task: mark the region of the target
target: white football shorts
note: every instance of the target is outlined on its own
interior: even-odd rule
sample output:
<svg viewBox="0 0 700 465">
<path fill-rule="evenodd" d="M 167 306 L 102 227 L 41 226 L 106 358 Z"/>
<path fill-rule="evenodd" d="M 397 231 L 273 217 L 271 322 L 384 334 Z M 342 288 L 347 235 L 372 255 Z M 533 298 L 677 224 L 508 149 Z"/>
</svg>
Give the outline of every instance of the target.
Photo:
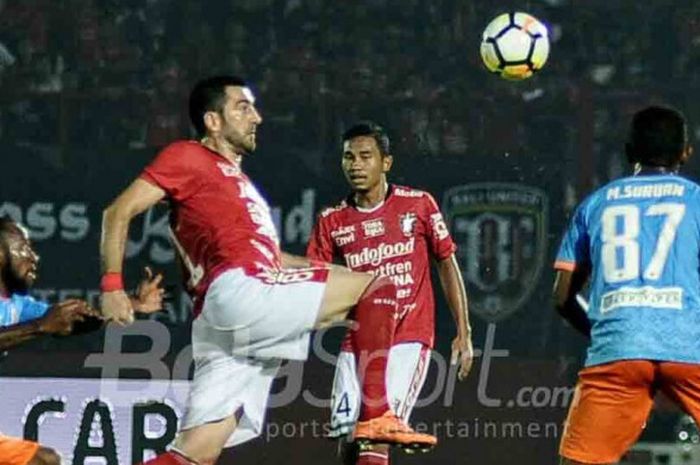
<svg viewBox="0 0 700 465">
<path fill-rule="evenodd" d="M 193 322 L 192 339 L 195 370 L 188 401 L 188 408 L 181 426 L 182 430 L 227 418 L 242 408 L 238 427 L 224 446 L 231 447 L 257 437 L 261 432 L 271 384 L 283 359 L 305 360 L 308 355 L 309 340 L 319 311 L 328 275 L 328 268 L 315 268 L 268 271 L 255 274 L 237 268 L 226 271 L 214 280 L 207 291 L 201 314 Z"/>
<path fill-rule="evenodd" d="M 425 381 L 428 370 L 431 350 L 423 344 L 418 342 L 398 343 L 390 348 L 386 376 L 388 402 L 395 414 L 407 423 Z M 338 357 L 332 390 L 330 437 L 340 437 L 351 434 L 359 417 L 361 393 L 361 388 L 359 384 L 356 362 L 353 352 L 341 351 Z"/>
</svg>

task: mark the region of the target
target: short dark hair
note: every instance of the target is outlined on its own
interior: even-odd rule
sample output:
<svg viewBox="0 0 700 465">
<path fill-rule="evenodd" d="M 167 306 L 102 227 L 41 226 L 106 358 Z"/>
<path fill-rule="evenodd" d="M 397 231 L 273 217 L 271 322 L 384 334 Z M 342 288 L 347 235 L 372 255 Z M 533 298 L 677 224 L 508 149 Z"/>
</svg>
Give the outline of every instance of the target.
<svg viewBox="0 0 700 465">
<path fill-rule="evenodd" d="M 650 106 L 638 112 L 633 116 L 626 148 L 628 162 L 651 166 L 673 167 L 679 164 L 688 142 L 686 121 L 682 113 L 670 107 Z"/>
<path fill-rule="evenodd" d="M 375 139 L 378 148 L 382 156 L 390 155 L 390 141 L 386 131 L 382 126 L 371 121 L 362 121 L 355 124 L 345 131 L 342 137 L 342 143 L 361 136 L 369 136 Z"/>
<path fill-rule="evenodd" d="M 18 224 L 10 216 L 4 215 L 0 217 L 0 244 L 5 244 L 6 242 L 7 235 L 13 232 L 18 228 Z"/>
<path fill-rule="evenodd" d="M 13 233 L 17 231 L 18 225 L 10 216 L 6 215 L 0 217 L 0 250 L 4 256 L 4 260 L 9 260 L 8 256 L 9 250 L 8 237 Z"/>
<path fill-rule="evenodd" d="M 229 86 L 244 87 L 248 86 L 242 78 L 231 75 L 221 75 L 203 79 L 196 83 L 191 92 L 189 98 L 189 117 L 199 137 L 205 136 L 206 128 L 204 121 L 204 115 L 210 111 L 221 111 L 225 100 L 225 88 Z"/>
</svg>

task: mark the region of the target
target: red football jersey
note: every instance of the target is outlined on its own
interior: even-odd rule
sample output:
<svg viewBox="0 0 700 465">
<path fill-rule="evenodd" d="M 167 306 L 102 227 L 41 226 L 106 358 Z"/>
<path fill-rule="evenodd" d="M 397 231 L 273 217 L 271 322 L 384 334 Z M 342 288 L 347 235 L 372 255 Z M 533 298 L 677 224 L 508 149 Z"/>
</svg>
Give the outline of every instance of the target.
<svg viewBox="0 0 700 465">
<path fill-rule="evenodd" d="M 397 331 L 396 342 L 420 341 L 432 348 L 434 340 L 434 299 L 430 275 L 430 255 L 441 261 L 456 252 L 456 246 L 451 237 L 435 201 L 429 193 L 406 187 L 391 185 L 385 202 L 371 210 L 360 209 L 348 199 L 336 206 L 322 211 L 314 228 L 307 250 L 307 256 L 331 263 L 335 257 L 341 258 L 350 269 L 369 272 L 391 278 L 398 287 L 399 308 L 403 316 Z"/>
<path fill-rule="evenodd" d="M 270 213 L 269 207 L 250 180 L 241 170 L 240 166 L 231 162 L 221 155 L 194 141 L 178 141 L 164 148 L 152 162 L 143 171 L 141 178 L 165 190 L 171 207 L 170 224 L 173 241 L 187 270 L 187 288 L 194 301 L 195 314 L 199 313 L 208 286 L 222 272 L 232 268 L 244 268 L 251 271 L 273 268 L 281 269 L 281 255 L 278 237 Z"/>
</svg>

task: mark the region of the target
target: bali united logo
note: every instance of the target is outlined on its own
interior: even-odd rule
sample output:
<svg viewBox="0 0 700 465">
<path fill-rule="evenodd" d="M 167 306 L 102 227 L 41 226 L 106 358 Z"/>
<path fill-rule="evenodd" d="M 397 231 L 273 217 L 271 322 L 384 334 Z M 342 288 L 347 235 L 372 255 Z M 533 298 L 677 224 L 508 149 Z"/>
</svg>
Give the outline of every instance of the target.
<svg viewBox="0 0 700 465">
<path fill-rule="evenodd" d="M 229 177 L 235 177 L 241 175 L 240 167 L 230 164 L 219 162 L 217 162 L 217 165 L 221 171 L 224 176 Z"/>
<path fill-rule="evenodd" d="M 519 309 L 528 299 L 537 286 L 545 258 L 547 223 L 547 198 L 544 192 L 538 189 L 518 184 L 496 183 L 480 183 L 450 188 L 445 194 L 443 204 L 448 224 L 454 239 L 461 246 L 456 254 L 466 281 L 469 295 L 470 311 L 490 322 L 496 322 L 506 318 Z"/>
<path fill-rule="evenodd" d="M 415 226 L 417 219 L 416 215 L 412 212 L 411 212 L 400 215 L 399 220 L 400 228 L 403 234 L 408 237 L 412 236 L 414 234 Z"/>
</svg>

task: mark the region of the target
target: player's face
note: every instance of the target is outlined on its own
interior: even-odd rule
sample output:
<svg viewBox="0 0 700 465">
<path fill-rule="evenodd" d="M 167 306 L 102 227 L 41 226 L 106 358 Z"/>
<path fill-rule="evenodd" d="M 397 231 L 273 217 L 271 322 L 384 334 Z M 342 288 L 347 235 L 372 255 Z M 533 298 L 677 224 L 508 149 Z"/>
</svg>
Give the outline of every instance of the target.
<svg viewBox="0 0 700 465">
<path fill-rule="evenodd" d="M 2 271 L 2 277 L 5 288 L 12 292 L 26 292 L 34 283 L 37 276 L 37 269 L 39 257 L 33 248 L 26 231 L 21 228 L 17 227 L 6 235 L 6 252 L 7 256 Z"/>
<path fill-rule="evenodd" d="M 251 91 L 246 87 L 238 87 L 230 86 L 226 88 L 226 99 L 221 112 L 221 123 L 220 132 L 225 141 L 230 144 L 237 153 L 246 154 L 252 153 L 256 147 L 256 134 L 257 126 L 263 121 L 254 104 L 255 100 Z"/>
<path fill-rule="evenodd" d="M 355 192 L 367 192 L 381 185 L 384 180 L 385 173 L 390 170 L 392 162 L 392 157 L 388 155 L 382 155 L 374 138 L 370 136 L 359 136 L 344 142 L 342 162 L 342 168 L 347 180 Z"/>
</svg>

